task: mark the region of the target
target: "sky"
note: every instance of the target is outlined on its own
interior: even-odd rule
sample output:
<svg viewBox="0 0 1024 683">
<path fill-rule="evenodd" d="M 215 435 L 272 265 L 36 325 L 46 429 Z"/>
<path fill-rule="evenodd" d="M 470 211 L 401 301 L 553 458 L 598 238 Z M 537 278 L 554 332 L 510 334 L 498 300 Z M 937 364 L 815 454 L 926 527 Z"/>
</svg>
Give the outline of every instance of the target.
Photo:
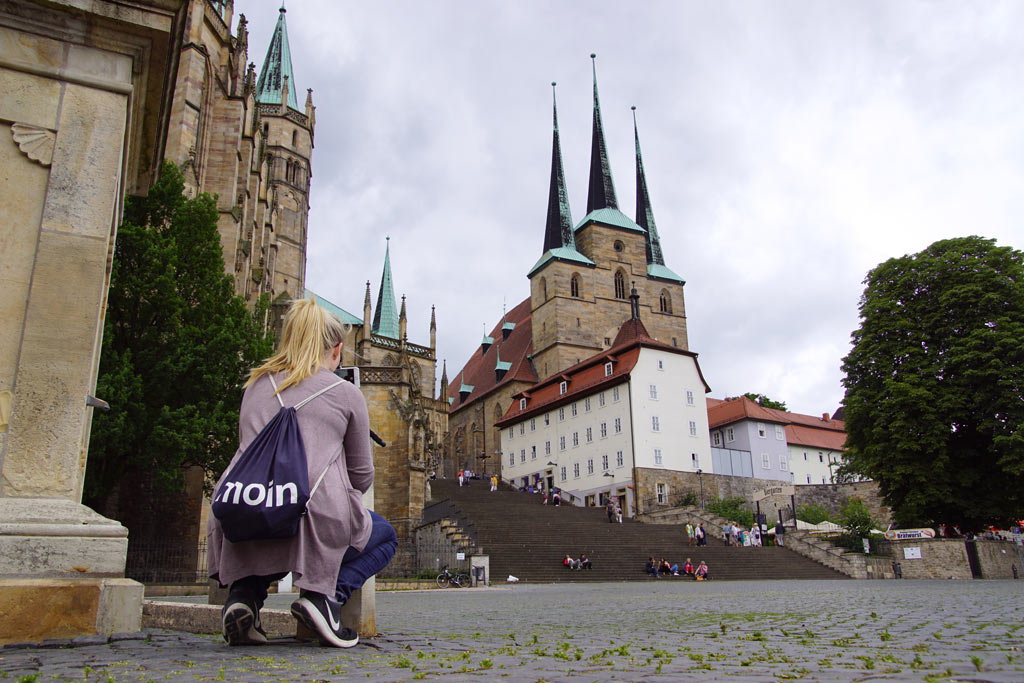
<svg viewBox="0 0 1024 683">
<path fill-rule="evenodd" d="M 585 215 L 592 115 L 591 52 L 595 54 L 606 141 L 621 211 L 635 217 L 634 104 L 650 194 L 667 266 L 686 280 L 685 295 L 689 342 L 716 399 L 754 391 L 787 403 L 791 411 L 815 415 L 836 410 L 843 398 L 841 363 L 858 323 L 858 304 L 867 271 L 887 259 L 920 251 L 938 239 L 979 234 L 1020 250 L 1024 239 L 1024 4 L 1012 2 L 766 2 L 463 0 L 399 1 L 288 0 L 286 17 L 298 100 L 312 87 L 316 114 L 306 286 L 359 317 L 368 279 L 375 305 L 388 235 L 396 298 L 407 297 L 409 341 L 429 344 L 430 307 L 436 305 L 438 376 L 444 359 L 452 379 L 503 313 L 529 295 L 528 271 L 542 253 L 551 161 L 551 81 L 556 81 L 564 169 L 574 223 Z M 281 3 L 267 0 L 235 0 L 235 11 L 248 19 L 250 60 L 261 68 Z"/>
</svg>

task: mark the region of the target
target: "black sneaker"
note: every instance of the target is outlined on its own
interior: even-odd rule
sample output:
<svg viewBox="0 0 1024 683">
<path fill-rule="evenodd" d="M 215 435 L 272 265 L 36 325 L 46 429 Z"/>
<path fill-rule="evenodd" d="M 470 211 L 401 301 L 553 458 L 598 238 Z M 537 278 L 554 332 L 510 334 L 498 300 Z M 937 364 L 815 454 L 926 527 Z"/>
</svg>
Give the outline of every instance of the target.
<svg viewBox="0 0 1024 683">
<path fill-rule="evenodd" d="M 321 594 L 309 591 L 304 591 L 298 600 L 292 603 L 291 612 L 294 617 L 319 635 L 322 644 L 341 648 L 349 648 L 358 644 L 358 635 L 354 630 L 344 627 L 341 621 L 341 610 L 342 604 L 328 598 Z"/>
<path fill-rule="evenodd" d="M 228 645 L 263 645 L 268 642 L 266 634 L 261 627 L 259 612 L 254 605 L 237 596 L 230 596 L 222 610 L 222 633 Z"/>
</svg>

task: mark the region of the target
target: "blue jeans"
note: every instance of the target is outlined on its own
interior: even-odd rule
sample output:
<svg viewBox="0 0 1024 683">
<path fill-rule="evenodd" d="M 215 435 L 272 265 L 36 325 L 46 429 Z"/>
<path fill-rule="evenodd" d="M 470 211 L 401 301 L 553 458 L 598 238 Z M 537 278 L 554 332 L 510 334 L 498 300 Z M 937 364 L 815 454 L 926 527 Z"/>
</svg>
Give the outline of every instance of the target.
<svg viewBox="0 0 1024 683">
<path fill-rule="evenodd" d="M 347 601 L 353 592 L 361 587 L 368 578 L 375 575 L 388 565 L 395 553 L 397 546 L 397 536 L 393 527 L 382 517 L 371 510 L 372 532 L 365 547 L 362 552 L 350 547 L 343 558 L 338 578 L 335 598 L 341 601 Z"/>
</svg>

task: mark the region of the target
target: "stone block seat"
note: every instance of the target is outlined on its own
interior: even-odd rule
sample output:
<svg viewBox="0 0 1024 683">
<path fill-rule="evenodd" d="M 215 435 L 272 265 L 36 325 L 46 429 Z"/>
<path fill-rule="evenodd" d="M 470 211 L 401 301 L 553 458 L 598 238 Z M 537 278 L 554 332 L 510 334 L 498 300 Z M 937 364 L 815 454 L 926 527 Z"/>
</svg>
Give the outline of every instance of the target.
<svg viewBox="0 0 1024 683">
<path fill-rule="evenodd" d="M 558 507 L 542 504 L 541 495 L 524 493 L 505 488 L 490 493 L 487 481 L 475 479 L 470 486 L 459 488 L 457 480 L 435 480 L 430 482 L 431 498 L 424 512 L 424 518 L 429 519 L 432 505 L 454 508 L 454 514 L 481 553 L 489 556 L 491 582 L 503 582 L 509 574 L 530 582 L 655 580 L 645 575 L 644 566 L 649 556 L 662 557 L 681 566 L 688 556 L 696 564 L 702 560 L 708 563 L 713 580 L 845 579 L 844 575 L 782 547 L 742 548 L 725 546 L 718 530 L 709 530 L 708 546 L 703 547 L 689 546 L 684 524 L 645 524 L 625 518 L 622 524 L 608 522 L 604 508 L 583 508 L 564 503 Z M 588 571 L 571 571 L 562 566 L 562 560 L 567 553 L 575 557 L 585 552 L 595 567 Z M 689 580 L 670 576 L 658 580 Z"/>
</svg>

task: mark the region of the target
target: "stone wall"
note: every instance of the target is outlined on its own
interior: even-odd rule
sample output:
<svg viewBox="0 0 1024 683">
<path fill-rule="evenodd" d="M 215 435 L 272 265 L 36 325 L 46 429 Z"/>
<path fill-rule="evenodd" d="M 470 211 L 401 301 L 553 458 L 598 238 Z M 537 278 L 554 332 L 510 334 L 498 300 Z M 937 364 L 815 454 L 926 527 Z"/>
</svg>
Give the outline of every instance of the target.
<svg viewBox="0 0 1024 683">
<path fill-rule="evenodd" d="M 876 553 L 889 556 L 891 560 L 900 563 L 903 579 L 968 579 L 972 578 L 964 541 L 957 539 L 924 539 L 901 541 L 878 541 Z M 905 559 L 905 548 L 920 548 L 921 554 L 920 559 Z"/>
<path fill-rule="evenodd" d="M 684 496 L 691 493 L 700 501 L 702 485 L 705 502 L 718 498 L 742 497 L 747 500 L 751 511 L 755 509 L 753 498 L 755 492 L 770 484 L 779 484 L 760 479 L 733 476 L 649 468 L 636 468 L 635 473 L 639 509 L 640 513 L 677 506 Z M 876 522 L 887 525 L 890 520 L 890 513 L 881 500 L 877 485 L 873 482 L 860 482 L 851 484 L 802 485 L 796 486 L 796 507 L 812 504 L 822 505 L 835 515 L 852 496 L 863 499 Z M 769 521 L 777 520 L 780 509 L 784 520 L 792 519 L 791 502 L 788 496 L 774 496 L 760 501 L 760 509 Z M 667 503 L 661 506 L 656 501 L 655 494 L 657 482 L 667 485 Z"/>
<path fill-rule="evenodd" d="M 1018 577 L 1024 578 L 1024 551 L 1013 543 L 1001 541 L 978 540 L 976 544 L 982 579 L 1013 579 L 1013 567 L 1016 566 Z"/>
</svg>

